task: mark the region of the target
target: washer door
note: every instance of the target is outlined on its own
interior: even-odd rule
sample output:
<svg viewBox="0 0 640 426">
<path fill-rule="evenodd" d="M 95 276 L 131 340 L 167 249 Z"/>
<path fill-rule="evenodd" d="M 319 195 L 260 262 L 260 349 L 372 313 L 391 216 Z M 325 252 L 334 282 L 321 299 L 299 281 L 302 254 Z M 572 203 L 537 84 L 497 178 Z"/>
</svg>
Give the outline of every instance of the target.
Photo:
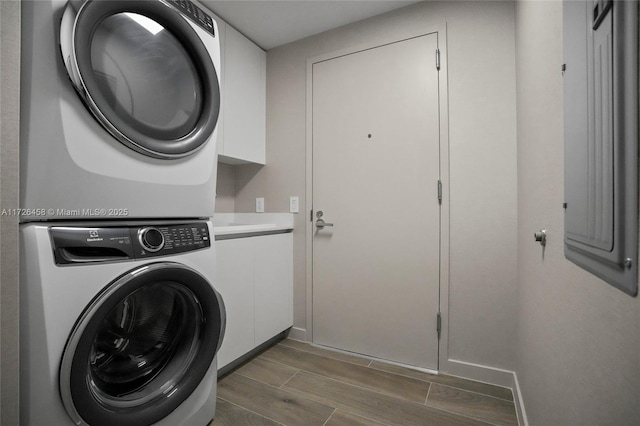
<svg viewBox="0 0 640 426">
<path fill-rule="evenodd" d="M 76 424 L 105 425 L 129 424 L 150 425 L 164 418 L 189 397 L 209 370 L 222 341 L 225 324 L 225 313 L 222 299 L 202 275 L 183 265 L 171 261 L 146 265 L 131 271 L 112 282 L 86 308 L 71 332 L 63 354 L 60 372 L 60 389 L 63 402 L 68 413 Z"/>
<path fill-rule="evenodd" d="M 180 158 L 195 152 L 205 144 L 215 129 L 219 114 L 220 100 L 219 80 L 210 55 L 200 37 L 186 19 L 170 5 L 161 1 L 97 1 L 87 0 L 76 10 L 77 2 L 68 2 L 62 18 L 60 43 L 64 62 L 73 85 L 86 105 L 96 118 L 116 139 L 138 152 L 157 158 Z M 212 19 L 204 13 L 210 25 L 214 28 Z"/>
</svg>

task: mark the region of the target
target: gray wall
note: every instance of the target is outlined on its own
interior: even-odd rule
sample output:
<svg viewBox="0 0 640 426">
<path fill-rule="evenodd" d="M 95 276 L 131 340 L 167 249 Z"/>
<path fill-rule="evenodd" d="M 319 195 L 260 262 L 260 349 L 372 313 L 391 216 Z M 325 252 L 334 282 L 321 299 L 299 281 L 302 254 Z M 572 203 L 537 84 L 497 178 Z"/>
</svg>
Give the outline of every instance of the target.
<svg viewBox="0 0 640 426">
<path fill-rule="evenodd" d="M 374 41 L 384 42 L 426 32 L 436 24 L 447 22 L 448 60 L 450 148 L 451 225 L 450 254 L 449 359 L 514 370 L 514 342 L 516 337 L 517 277 L 516 234 L 517 218 L 514 14 L 514 2 L 425 2 L 267 51 L 267 166 L 241 166 L 236 171 L 235 211 L 254 212 L 255 197 L 264 197 L 266 212 L 288 212 L 288 198 L 294 195 L 300 196 L 301 214 L 296 216 L 294 238 L 294 326 L 306 330 L 306 288 L 305 227 L 311 201 L 305 198 L 306 162 L 306 62 L 308 58 Z"/>
<path fill-rule="evenodd" d="M 0 210 L 18 208 L 19 120 L 20 54 L 20 1 L 0 1 L 0 166 Z M 0 220 L 0 403 L 0 425 L 17 425 L 19 416 L 18 402 L 19 382 L 19 331 L 18 327 L 19 311 L 18 249 L 18 217 L 14 215 L 1 215 Z"/>
<path fill-rule="evenodd" d="M 577 267 L 565 259 L 563 253 L 563 166 L 562 79 L 560 68 L 562 63 L 562 2 L 518 1 L 516 7 L 517 116 L 518 136 L 518 244 L 519 272 L 517 361 L 516 369 L 529 421 L 532 425 L 625 425 L 640 424 L 640 299 L 630 297 Z M 548 230 L 548 243 L 543 256 L 540 245 L 533 241 L 533 232 L 543 227 Z"/>
</svg>

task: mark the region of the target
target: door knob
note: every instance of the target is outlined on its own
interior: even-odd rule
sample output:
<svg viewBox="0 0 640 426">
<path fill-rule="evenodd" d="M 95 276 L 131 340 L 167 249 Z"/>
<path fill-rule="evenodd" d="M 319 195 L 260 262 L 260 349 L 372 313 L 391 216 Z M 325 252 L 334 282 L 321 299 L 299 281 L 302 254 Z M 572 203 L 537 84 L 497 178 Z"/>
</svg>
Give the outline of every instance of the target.
<svg viewBox="0 0 640 426">
<path fill-rule="evenodd" d="M 329 223 L 325 222 L 322 218 L 324 213 L 322 212 L 324 211 L 319 210 L 316 214 L 317 219 L 315 223 L 315 226 L 320 230 L 324 229 L 326 227 L 333 227 L 334 225 L 333 223 Z"/>
<path fill-rule="evenodd" d="M 534 235 L 535 241 L 539 242 L 543 247 L 547 245 L 546 244 L 547 234 L 545 229 L 541 229 L 540 231 L 534 233 Z"/>
</svg>

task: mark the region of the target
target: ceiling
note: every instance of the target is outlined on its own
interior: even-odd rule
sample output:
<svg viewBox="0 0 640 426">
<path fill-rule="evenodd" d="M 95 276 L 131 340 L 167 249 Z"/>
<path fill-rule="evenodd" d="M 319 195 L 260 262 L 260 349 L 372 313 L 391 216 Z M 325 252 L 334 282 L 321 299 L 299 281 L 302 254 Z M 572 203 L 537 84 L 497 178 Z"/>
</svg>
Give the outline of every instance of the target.
<svg viewBox="0 0 640 426">
<path fill-rule="evenodd" d="M 389 0 L 265 0 L 256 1 L 242 0 L 229 1 L 207 0 L 200 0 L 200 2 L 262 48 L 266 50 L 335 28 L 406 6 L 419 1 Z"/>
</svg>

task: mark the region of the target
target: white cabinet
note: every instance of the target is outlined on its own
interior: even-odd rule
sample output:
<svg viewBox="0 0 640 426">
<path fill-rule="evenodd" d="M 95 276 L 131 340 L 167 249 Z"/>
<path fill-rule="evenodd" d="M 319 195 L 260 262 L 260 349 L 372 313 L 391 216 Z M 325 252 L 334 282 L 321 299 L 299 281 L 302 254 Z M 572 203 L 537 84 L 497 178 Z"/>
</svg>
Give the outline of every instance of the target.
<svg viewBox="0 0 640 426">
<path fill-rule="evenodd" d="M 263 343 L 284 330 L 292 326 L 293 322 L 293 285 L 292 281 L 293 265 L 292 233 L 269 235 L 253 238 L 254 248 L 254 265 L 255 279 L 254 284 L 255 306 L 255 346 Z"/>
<path fill-rule="evenodd" d="M 226 28 L 224 42 L 224 54 L 222 78 L 222 113 L 223 125 L 222 130 L 219 134 L 219 161 L 230 164 L 252 163 L 265 164 L 266 116 L 266 53 L 232 27 L 224 24 Z"/>
<path fill-rule="evenodd" d="M 214 285 L 221 295 L 225 304 L 226 316 L 226 330 L 222 345 L 218 353 L 218 367 L 223 366 L 234 360 L 239 356 L 252 350 L 254 346 L 254 304 L 253 295 L 254 281 L 252 243 L 247 239 L 234 239 L 216 242 L 217 264 L 217 281 Z"/>
<path fill-rule="evenodd" d="M 261 344 L 292 326 L 293 322 L 293 268 L 292 233 L 284 233 L 216 241 L 217 263 L 217 281 L 215 285 L 225 303 L 227 322 L 224 340 L 218 354 L 218 369 L 239 358 Z"/>
</svg>

